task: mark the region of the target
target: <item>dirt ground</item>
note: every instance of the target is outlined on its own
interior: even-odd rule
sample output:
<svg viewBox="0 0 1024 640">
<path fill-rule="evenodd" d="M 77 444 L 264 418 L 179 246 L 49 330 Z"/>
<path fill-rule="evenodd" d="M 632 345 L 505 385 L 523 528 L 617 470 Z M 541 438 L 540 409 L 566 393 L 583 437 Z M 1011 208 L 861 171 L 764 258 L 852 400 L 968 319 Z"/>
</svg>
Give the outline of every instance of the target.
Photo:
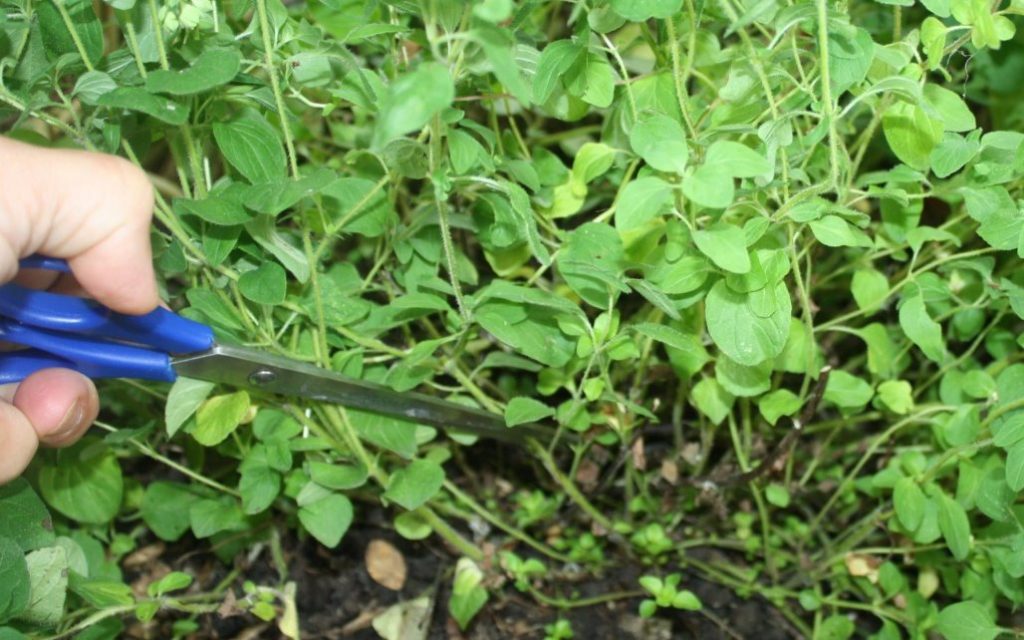
<svg viewBox="0 0 1024 640">
<path fill-rule="evenodd" d="M 507 584 L 498 600 L 493 598 L 464 633 L 447 614 L 451 568 L 457 558 L 433 540 L 421 543 L 405 541 L 385 528 L 366 527 L 351 530 L 337 550 L 328 550 L 309 539 L 286 538 L 282 543 L 289 579 L 295 582 L 302 637 L 309 640 L 375 640 L 379 637 L 371 625 L 372 618 L 393 604 L 432 592 L 436 597 L 427 637 L 431 640 L 492 640 L 544 638 L 543 627 L 561 617 L 570 620 L 576 639 L 611 640 L 645 640 L 741 638 L 780 640 L 797 637 L 777 610 L 760 598 L 741 599 L 725 587 L 696 578 L 684 578 L 684 586 L 697 594 L 705 606 L 701 612 L 675 612 L 645 621 L 636 615 L 639 598 L 628 599 L 562 611 L 540 604 Z M 210 589 L 227 575 L 228 568 L 212 555 L 187 550 L 188 541 L 167 548 L 154 544 L 146 563 L 128 563 L 136 568 L 128 577 L 140 585 L 169 570 L 185 570 L 197 576 L 196 589 Z M 215 639 L 262 640 L 283 638 L 274 624 L 266 624 L 249 614 L 228 615 L 210 614 L 199 617 L 200 630 L 188 636 L 197 640 Z M 644 567 L 626 565 L 588 579 L 543 587 L 551 595 L 572 595 L 582 598 L 635 590 Z M 407 569 L 405 583 L 398 592 L 381 586 L 370 576 L 365 561 L 367 545 L 374 540 L 387 540 L 403 555 Z M 243 558 L 235 562 L 240 574 L 235 586 L 247 578 L 260 585 L 275 585 L 279 579 L 268 552 L 261 553 L 249 564 Z M 177 616 L 167 615 L 148 625 L 131 624 L 125 634 L 134 638 L 171 638 L 170 625 Z M 244 597 L 237 585 L 234 594 Z"/>
</svg>

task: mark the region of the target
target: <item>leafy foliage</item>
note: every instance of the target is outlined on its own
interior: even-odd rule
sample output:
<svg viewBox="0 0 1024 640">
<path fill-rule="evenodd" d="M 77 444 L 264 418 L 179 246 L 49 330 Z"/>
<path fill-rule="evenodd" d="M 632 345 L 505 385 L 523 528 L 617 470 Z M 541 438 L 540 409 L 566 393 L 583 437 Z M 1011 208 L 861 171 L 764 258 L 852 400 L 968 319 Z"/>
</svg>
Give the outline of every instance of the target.
<svg viewBox="0 0 1024 640">
<path fill-rule="evenodd" d="M 1020 108 L 1021 3 L 972 0 L 732 3 L 689 0 L 318 2 L 175 0 L 170 2 L 1 0 L 0 117 L 8 134 L 41 144 L 84 147 L 123 155 L 150 170 L 158 193 L 153 241 L 161 285 L 174 309 L 212 326 L 219 336 L 406 391 L 415 389 L 503 415 L 508 426 L 547 423 L 552 446 L 526 443 L 512 454 L 539 464 L 499 483 L 478 473 L 491 462 L 491 445 L 408 421 L 182 379 L 169 388 L 108 385 L 104 396 L 118 429 L 40 458 L 29 477 L 50 511 L 24 482 L 0 491 L 0 622 L 25 632 L 128 611 L 147 622 L 163 608 L 194 612 L 203 600 L 174 595 L 191 581 L 168 576 L 143 596 L 126 589 L 116 562 L 150 535 L 174 542 L 190 535 L 226 559 L 278 528 L 292 528 L 335 548 L 373 503 L 387 507 L 401 536 L 442 539 L 459 553 L 448 611 L 463 629 L 500 589 L 499 571 L 544 604 L 550 576 L 539 559 L 486 563 L 482 546 L 526 545 L 543 560 L 595 569 L 637 558 L 645 564 L 643 615 L 703 606 L 684 580 L 694 572 L 744 595 L 760 592 L 806 637 L 897 636 L 996 637 L 1007 614 L 1024 603 L 1020 490 L 1024 488 L 1024 364 L 1020 363 L 1024 314 L 1024 110 Z M 242 607 L 295 630 L 293 594 L 248 584 Z M 163 472 L 133 479 L 124 467 L 135 456 L 149 456 Z M 705 545 L 727 549 L 730 568 L 707 563 L 689 550 Z M 463 520 L 493 524 L 487 545 L 469 539 Z M 571 625 L 548 627 L 548 637 L 571 637 Z"/>
</svg>

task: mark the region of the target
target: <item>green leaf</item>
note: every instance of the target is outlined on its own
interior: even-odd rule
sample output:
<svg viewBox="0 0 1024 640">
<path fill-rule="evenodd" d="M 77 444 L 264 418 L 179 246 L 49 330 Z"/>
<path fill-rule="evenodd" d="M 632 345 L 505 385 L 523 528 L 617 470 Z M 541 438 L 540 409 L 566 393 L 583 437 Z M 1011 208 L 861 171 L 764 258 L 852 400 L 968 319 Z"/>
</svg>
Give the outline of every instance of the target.
<svg viewBox="0 0 1024 640">
<path fill-rule="evenodd" d="M 950 0 L 922 0 L 922 5 L 930 12 L 941 18 L 947 18 L 951 15 Z"/>
<path fill-rule="evenodd" d="M 46 56 L 51 59 L 57 59 L 64 54 L 80 55 L 83 49 L 88 63 L 95 66 L 103 55 L 104 44 L 103 37 L 103 27 L 96 14 L 91 0 L 62 0 L 61 4 L 68 15 L 70 26 L 64 19 L 53 2 L 40 3 L 33 10 L 37 15 L 40 33 L 44 43 Z"/>
<path fill-rule="evenodd" d="M 899 323 L 907 337 L 933 362 L 942 363 L 947 357 L 947 352 L 941 326 L 930 317 L 925 306 L 924 300 L 921 294 L 917 294 L 903 300 L 899 310 Z"/>
<path fill-rule="evenodd" d="M 192 310 L 198 311 L 212 323 L 233 330 L 242 330 L 241 324 L 232 308 L 213 292 L 207 289 L 196 289 L 189 290 L 186 295 Z"/>
<path fill-rule="evenodd" d="M 395 81 L 390 84 L 381 99 L 377 123 L 373 133 L 373 146 L 380 149 L 388 142 L 407 133 L 419 130 L 425 126 L 432 117 L 451 104 L 455 96 L 455 87 L 447 68 L 435 62 L 425 62 L 410 73 L 401 74 Z"/>
<path fill-rule="evenodd" d="M 994 437 L 992 442 L 997 446 L 1005 449 L 1024 439 L 1024 412 L 1014 412 L 1001 420 L 998 420 L 991 426 Z"/>
<path fill-rule="evenodd" d="M 26 480 L 22 478 L 18 478 L 0 486 L 0 513 L 4 514 L 0 521 L 0 538 L 6 538 L 17 542 L 24 553 L 45 546 L 52 546 L 55 542 L 51 517 L 43 502 Z"/>
<path fill-rule="evenodd" d="M 158 69 L 150 72 L 146 80 L 146 90 L 151 93 L 164 93 L 177 96 L 198 94 L 228 83 L 233 80 L 241 65 L 241 54 L 235 49 L 209 49 L 202 52 L 187 69 L 180 71 Z"/>
<path fill-rule="evenodd" d="M 352 503 L 346 496 L 336 493 L 328 493 L 313 501 L 300 505 L 299 514 L 299 519 L 303 526 L 315 539 L 328 548 L 335 548 L 340 542 L 351 525 L 354 513 Z"/>
<path fill-rule="evenodd" d="M 872 386 L 866 381 L 843 370 L 836 370 L 831 372 L 824 394 L 823 399 L 843 408 L 857 409 L 862 407 L 870 401 L 874 394 Z"/>
<path fill-rule="evenodd" d="M 165 416 L 166 430 L 169 437 L 173 437 L 177 432 L 196 411 L 209 395 L 215 385 L 210 382 L 192 379 L 180 376 L 171 387 L 165 406 Z"/>
<path fill-rule="evenodd" d="M 685 132 L 679 122 L 667 116 L 655 113 L 641 118 L 634 126 L 629 135 L 630 144 L 634 151 L 639 155 L 652 167 L 657 170 L 682 175 L 688 160 L 688 151 Z"/>
<path fill-rule="evenodd" d="M 261 513 L 270 507 L 281 491 L 281 477 L 280 473 L 265 465 L 252 465 L 243 463 L 238 488 L 242 501 L 242 507 L 245 514 L 250 515 Z"/>
<path fill-rule="evenodd" d="M 830 25 L 829 64 L 833 95 L 837 96 L 865 80 L 870 69 L 875 51 L 875 45 L 869 32 L 865 29 L 843 25 L 839 29 Z"/>
<path fill-rule="evenodd" d="M 928 16 L 922 23 L 920 31 L 921 35 L 921 45 L 927 59 L 927 68 L 930 70 L 936 70 L 941 65 L 946 43 L 947 28 L 942 22 L 934 17 Z"/>
<path fill-rule="evenodd" d="M 559 87 L 563 76 L 575 63 L 586 50 L 569 40 L 558 40 L 547 45 L 544 49 L 538 61 L 533 81 L 533 90 L 534 100 L 540 103 L 544 103 L 548 101 L 555 89 Z"/>
<path fill-rule="evenodd" d="M 357 233 L 367 237 L 377 237 L 385 233 L 394 224 L 395 214 L 387 199 L 385 194 L 374 182 L 360 178 L 342 178 L 323 188 L 321 192 L 325 199 L 325 208 L 333 223 L 342 225 L 340 230 L 349 233 Z"/>
<path fill-rule="evenodd" d="M 1005 470 L 1005 475 L 1007 483 L 1012 491 L 1018 492 L 1024 489 L 1024 440 L 1015 443 L 1007 448 L 1007 454 Z"/>
<path fill-rule="evenodd" d="M 672 601 L 672 607 L 678 609 L 690 611 L 698 611 L 702 609 L 702 602 L 692 591 L 684 589 L 677 592 Z"/>
<path fill-rule="evenodd" d="M 713 143 L 707 150 L 703 166 L 736 178 L 751 178 L 772 172 L 772 165 L 758 152 L 738 142 L 721 140 Z"/>
<path fill-rule="evenodd" d="M 688 199 L 701 206 L 714 209 L 723 209 L 732 204 L 735 194 L 735 185 L 732 177 L 720 167 L 712 167 L 704 164 L 684 177 L 682 184 L 683 193 Z"/>
<path fill-rule="evenodd" d="M 147 592 L 150 597 L 159 597 L 171 592 L 185 589 L 191 585 L 194 579 L 191 575 L 178 571 L 172 571 L 161 578 L 150 583 L 147 588 Z"/>
<path fill-rule="evenodd" d="M 932 152 L 930 159 L 932 172 L 939 178 L 946 178 L 960 170 L 969 162 L 976 157 L 980 147 L 977 141 L 972 138 L 965 138 L 955 133 L 947 132 Z M 957 241 L 960 240 L 954 236 Z"/>
<path fill-rule="evenodd" d="M 101 71 L 88 71 L 80 76 L 76 82 L 73 94 L 87 104 L 96 105 L 101 97 L 117 88 L 117 84 L 108 74 Z"/>
<path fill-rule="evenodd" d="M 440 491 L 445 478 L 444 471 L 440 465 L 430 460 L 424 459 L 413 460 L 407 467 L 397 471 L 392 475 L 384 496 L 388 500 L 394 502 L 411 511 L 424 504 Z"/>
<path fill-rule="evenodd" d="M 835 614 L 824 619 L 815 637 L 820 640 L 847 640 L 852 637 L 856 629 L 852 620 L 845 615 Z"/>
<path fill-rule="evenodd" d="M 672 17 L 680 12 L 683 4 L 682 0 L 611 0 L 611 6 L 618 14 L 629 20 L 636 22 L 643 22 L 652 18 L 665 19 Z"/>
<path fill-rule="evenodd" d="M 827 215 L 818 220 L 811 221 L 809 225 L 816 239 L 824 245 L 831 247 L 871 247 L 872 243 L 865 233 L 854 227 L 845 220 L 835 215 Z"/>
<path fill-rule="evenodd" d="M 368 478 L 368 470 L 360 465 L 344 465 L 313 461 L 308 464 L 311 479 L 318 484 L 329 489 L 338 490 L 354 489 L 364 485 Z"/>
<path fill-rule="evenodd" d="M 404 538 L 408 540 L 422 540 L 428 538 L 433 531 L 432 526 L 420 516 L 418 512 L 402 512 L 394 519 L 395 530 Z"/>
<path fill-rule="evenodd" d="M 571 173 L 571 180 L 585 190 L 585 185 L 591 182 L 608 171 L 614 161 L 616 151 L 611 147 L 602 143 L 587 142 L 580 147 L 575 156 Z"/>
<path fill-rule="evenodd" d="M 614 218 L 615 228 L 621 232 L 631 230 L 642 226 L 651 220 L 661 215 L 669 206 L 672 202 L 672 188 L 670 184 L 659 178 L 652 176 L 645 176 L 632 181 L 624 187 L 615 207 Z"/>
<path fill-rule="evenodd" d="M 482 25 L 473 31 L 473 34 L 481 44 L 485 55 L 490 63 L 495 76 L 522 105 L 529 106 L 532 100 L 532 89 L 520 73 L 520 67 L 515 58 L 517 42 L 510 32 L 496 27 Z M 478 14 L 482 4 L 478 2 L 474 9 L 474 13 Z M 512 3 L 508 0 L 504 0 L 510 10 Z"/>
<path fill-rule="evenodd" d="M 18 618 L 30 624 L 46 628 L 54 628 L 63 618 L 68 582 L 68 558 L 64 547 L 56 546 L 40 549 L 29 553 L 25 558 L 30 579 L 30 595 L 27 606 Z"/>
<path fill-rule="evenodd" d="M 707 417 L 714 424 L 720 424 L 730 412 L 735 398 L 720 385 L 715 378 L 703 378 L 691 389 L 691 400 L 696 408 Z"/>
<path fill-rule="evenodd" d="M 480 584 L 483 578 L 483 572 L 469 558 L 460 558 L 457 564 L 453 584 L 452 594 L 449 600 L 448 611 L 459 625 L 460 629 L 465 630 L 476 615 L 486 603 L 489 597 L 487 591 Z"/>
<path fill-rule="evenodd" d="M 143 494 L 140 510 L 143 520 L 152 532 L 160 539 L 169 542 L 177 541 L 189 530 L 190 523 L 188 518 L 182 517 L 199 498 L 186 484 L 158 481 L 147 486 Z"/>
<path fill-rule="evenodd" d="M 222 532 L 245 530 L 248 525 L 236 499 L 228 497 L 223 497 L 218 499 L 203 499 L 192 502 L 188 510 L 188 521 L 194 535 L 198 538 L 207 538 Z"/>
<path fill-rule="evenodd" d="M 936 628 L 948 640 L 992 640 L 1001 634 L 1001 630 L 995 623 L 987 608 L 978 602 L 966 601 L 947 606 L 938 614 Z"/>
<path fill-rule="evenodd" d="M 962 189 L 967 212 L 972 218 L 980 223 L 978 234 L 994 248 L 1004 250 L 1018 249 L 1022 229 L 1024 229 L 1024 217 L 1004 186 L 996 186 L 982 189 L 968 188 Z"/>
<path fill-rule="evenodd" d="M 416 431 L 418 427 L 415 423 L 379 414 L 349 409 L 348 413 L 352 423 L 360 437 L 376 445 L 389 450 L 404 458 L 410 459 L 414 456 L 417 448 Z"/>
<path fill-rule="evenodd" d="M 224 197 L 211 196 L 201 200 L 175 199 L 174 208 L 178 215 L 187 214 L 194 215 L 214 225 L 230 226 L 243 224 L 250 221 L 253 217 L 238 203 Z"/>
<path fill-rule="evenodd" d="M 927 104 L 935 113 L 943 124 L 944 131 L 953 132 L 965 132 L 976 128 L 976 121 L 973 113 L 961 97 L 952 91 L 933 83 L 928 83 L 923 88 L 923 96 Z"/>
<path fill-rule="evenodd" d="M 568 89 L 572 95 L 576 95 L 586 103 L 599 108 L 606 108 L 610 106 L 614 98 L 615 76 L 613 69 L 604 56 L 593 51 L 589 51 L 576 60 L 574 68 L 570 69 Z"/>
<path fill-rule="evenodd" d="M 903 477 L 896 481 L 893 490 L 893 501 L 896 514 L 902 524 L 908 531 L 913 532 L 919 527 L 924 517 L 927 499 L 924 493 L 915 479 L 908 477 Z"/>
<path fill-rule="evenodd" d="M 301 51 L 288 58 L 287 64 L 290 68 L 291 80 L 304 87 L 322 87 L 330 84 L 335 79 L 330 56 L 316 51 Z"/>
<path fill-rule="evenodd" d="M 309 281 L 311 274 L 311 268 L 303 252 L 291 243 L 285 235 L 277 231 L 274 226 L 274 220 L 272 216 L 265 215 L 257 217 L 245 226 L 246 230 L 259 245 L 273 255 L 301 284 Z"/>
<path fill-rule="evenodd" d="M 143 113 L 172 126 L 182 126 L 188 121 L 189 107 L 165 97 L 154 95 L 140 88 L 134 87 L 121 87 L 102 95 L 97 101 L 98 106 L 134 111 Z"/>
<path fill-rule="evenodd" d="M 196 423 L 194 428 L 191 432 L 192 436 L 201 444 L 208 447 L 216 446 L 222 442 L 235 431 L 249 410 L 250 404 L 249 394 L 244 390 L 229 394 L 216 396 L 206 401 L 199 409 L 196 416 Z"/>
<path fill-rule="evenodd" d="M 704 229 L 699 229 L 693 232 L 693 239 L 698 249 L 712 260 L 718 267 L 734 273 L 744 274 L 750 271 L 751 263 L 746 247 L 746 239 L 742 229 L 731 224 L 723 222 L 718 222 Z"/>
<path fill-rule="evenodd" d="M 913 395 L 913 389 L 909 381 L 903 380 L 888 380 L 882 382 L 877 389 L 877 397 L 880 403 L 897 415 L 905 415 L 911 411 L 914 406 Z"/>
<path fill-rule="evenodd" d="M 772 362 L 768 360 L 754 366 L 747 366 L 736 363 L 726 357 L 721 357 L 716 360 L 715 369 L 716 379 L 732 395 L 740 397 L 753 397 L 768 391 L 771 387 Z"/>
<path fill-rule="evenodd" d="M 888 280 L 885 275 L 872 268 L 858 269 L 853 276 L 851 284 L 851 291 L 859 309 L 866 312 L 872 312 L 880 309 L 883 303 L 888 296 L 890 290 Z"/>
<path fill-rule="evenodd" d="M 740 364 L 754 366 L 781 353 L 786 344 L 791 318 L 791 304 L 788 292 L 784 284 L 780 283 L 773 288 L 768 286 L 766 294 L 774 296 L 775 310 L 765 314 L 763 308 L 759 305 L 755 294 L 742 294 L 732 291 L 724 281 L 718 281 L 706 297 L 706 319 L 708 331 L 716 345 L 731 359 Z"/>
<path fill-rule="evenodd" d="M 515 397 L 510 400 L 505 411 L 505 421 L 507 426 L 511 427 L 540 420 L 554 415 L 554 409 L 530 397 Z"/>
<path fill-rule="evenodd" d="M 786 389 L 779 389 L 765 395 L 759 399 L 758 404 L 760 412 L 767 422 L 774 426 L 780 417 L 785 416 L 792 416 L 800 409 L 801 405 L 800 398 L 794 393 Z"/>
<path fill-rule="evenodd" d="M 589 304 L 600 309 L 607 309 L 620 292 L 629 290 L 622 280 L 622 264 L 624 253 L 622 242 L 618 233 L 608 225 L 601 223 L 585 223 L 568 234 L 557 262 L 559 270 L 569 286 Z"/>
<path fill-rule="evenodd" d="M 954 499 L 942 492 L 938 497 L 939 504 L 938 521 L 941 532 L 954 558 L 961 561 L 966 559 L 971 547 L 971 532 L 969 520 L 963 507 Z"/>
<path fill-rule="evenodd" d="M 243 273 L 238 280 L 239 289 L 243 296 L 253 302 L 265 305 L 279 305 L 285 301 L 287 290 L 287 277 L 284 269 L 275 262 L 268 261 L 261 264 L 257 269 Z"/>
<path fill-rule="evenodd" d="M 253 111 L 247 111 L 241 116 L 229 122 L 216 122 L 211 126 L 217 146 L 229 164 L 252 184 L 270 182 L 285 176 L 286 156 L 278 131 L 266 121 L 263 116 Z"/>
<path fill-rule="evenodd" d="M 22 548 L 15 540 L 5 536 L 0 536 L 0 622 L 6 621 L 22 613 L 28 607 L 30 592 L 30 578 L 28 568 Z"/>
<path fill-rule="evenodd" d="M 56 463 L 43 466 L 39 473 L 39 487 L 42 495 L 49 505 L 64 515 L 78 522 L 88 524 L 106 524 L 116 516 L 120 508 L 124 489 L 124 483 L 121 468 L 115 453 L 95 437 L 87 437 L 70 447 L 56 452 Z"/>
<path fill-rule="evenodd" d="M 771 483 L 765 487 L 765 499 L 771 504 L 780 508 L 785 508 L 789 506 L 791 500 L 791 496 L 784 486 L 777 483 Z"/>
<path fill-rule="evenodd" d="M 658 286 L 661 291 L 670 295 L 686 294 L 697 290 L 706 282 L 711 268 L 706 259 L 696 255 L 686 255 L 673 262 L 659 264 L 650 269 L 647 275 L 649 280 Z"/>
<path fill-rule="evenodd" d="M 266 215 L 275 216 L 299 203 L 304 198 L 314 196 L 339 179 L 335 172 L 325 167 L 318 167 L 297 180 L 286 178 L 280 178 L 271 182 L 256 184 L 246 189 L 243 199 L 243 204 L 250 210 Z"/>
<path fill-rule="evenodd" d="M 896 102 L 885 111 L 882 121 L 884 135 L 891 149 L 898 159 L 915 169 L 926 170 L 930 164 L 930 154 L 942 138 L 944 128 L 943 123 L 928 116 L 922 107 L 904 102 Z"/>
</svg>

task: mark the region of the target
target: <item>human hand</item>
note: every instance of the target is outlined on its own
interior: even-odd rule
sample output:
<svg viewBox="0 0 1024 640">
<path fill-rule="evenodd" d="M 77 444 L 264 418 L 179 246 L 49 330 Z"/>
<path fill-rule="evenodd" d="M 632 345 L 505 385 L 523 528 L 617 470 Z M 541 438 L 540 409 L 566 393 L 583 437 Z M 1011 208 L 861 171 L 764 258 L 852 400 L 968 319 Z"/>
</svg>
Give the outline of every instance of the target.
<svg viewBox="0 0 1024 640">
<path fill-rule="evenodd" d="M 91 297 L 117 312 L 143 314 L 157 307 L 158 298 L 151 258 L 149 228 L 152 211 L 152 189 L 143 171 L 121 158 L 88 152 L 44 149 L 0 137 L 0 285 L 16 277 L 19 259 L 35 253 L 67 259 L 75 282 Z M 17 477 L 30 462 L 40 444 L 59 447 L 75 443 L 97 416 L 99 407 L 96 390 L 91 380 L 71 370 L 49 369 L 35 373 L 17 385 L 0 385 L 0 485 Z M 28 273 L 18 276 L 19 283 L 42 289 L 56 284 L 53 274 Z"/>
</svg>

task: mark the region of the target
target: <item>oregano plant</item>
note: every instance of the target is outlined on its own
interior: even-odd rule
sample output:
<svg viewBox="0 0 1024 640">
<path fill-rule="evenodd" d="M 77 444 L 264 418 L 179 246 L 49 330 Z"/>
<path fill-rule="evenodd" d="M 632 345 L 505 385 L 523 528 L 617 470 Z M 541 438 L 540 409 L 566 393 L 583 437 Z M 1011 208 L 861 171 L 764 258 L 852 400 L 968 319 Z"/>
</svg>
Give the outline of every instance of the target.
<svg viewBox="0 0 1024 640">
<path fill-rule="evenodd" d="M 86 148 L 123 156 L 148 171 L 155 190 L 153 249 L 161 291 L 172 309 L 212 327 L 221 341 L 254 347 L 404 392 L 423 393 L 502 415 L 511 433 L 539 423 L 548 436 L 503 444 L 356 409 L 181 379 L 172 385 L 104 381 L 104 415 L 90 436 L 70 449 L 41 452 L 24 478 L 0 489 L 0 638 L 114 638 L 138 624 L 155 637 L 189 637 L 224 615 L 274 622 L 288 638 L 310 630 L 308 568 L 325 558 L 348 558 L 382 530 L 402 547 L 407 562 L 432 559 L 409 585 L 364 598 L 400 607 L 366 614 L 383 638 L 409 631 L 496 625 L 507 601 L 528 601 L 549 637 L 571 637 L 594 608 L 661 621 L 673 634 L 706 623 L 743 638 L 774 629 L 793 637 L 963 640 L 1018 635 L 1012 613 L 1024 602 L 1024 261 L 1024 119 L 1019 86 L 1024 49 L 1020 0 L 763 0 L 484 0 L 309 0 L 0 0 L 0 126 L 5 135 L 43 146 Z M 168 569 L 131 588 L 141 553 L 157 545 Z M 217 559 L 216 581 L 188 562 L 197 552 Z M 756 602 L 758 620 L 729 619 L 734 602 Z M 274 571 L 248 571 L 260 556 Z"/>
</svg>

